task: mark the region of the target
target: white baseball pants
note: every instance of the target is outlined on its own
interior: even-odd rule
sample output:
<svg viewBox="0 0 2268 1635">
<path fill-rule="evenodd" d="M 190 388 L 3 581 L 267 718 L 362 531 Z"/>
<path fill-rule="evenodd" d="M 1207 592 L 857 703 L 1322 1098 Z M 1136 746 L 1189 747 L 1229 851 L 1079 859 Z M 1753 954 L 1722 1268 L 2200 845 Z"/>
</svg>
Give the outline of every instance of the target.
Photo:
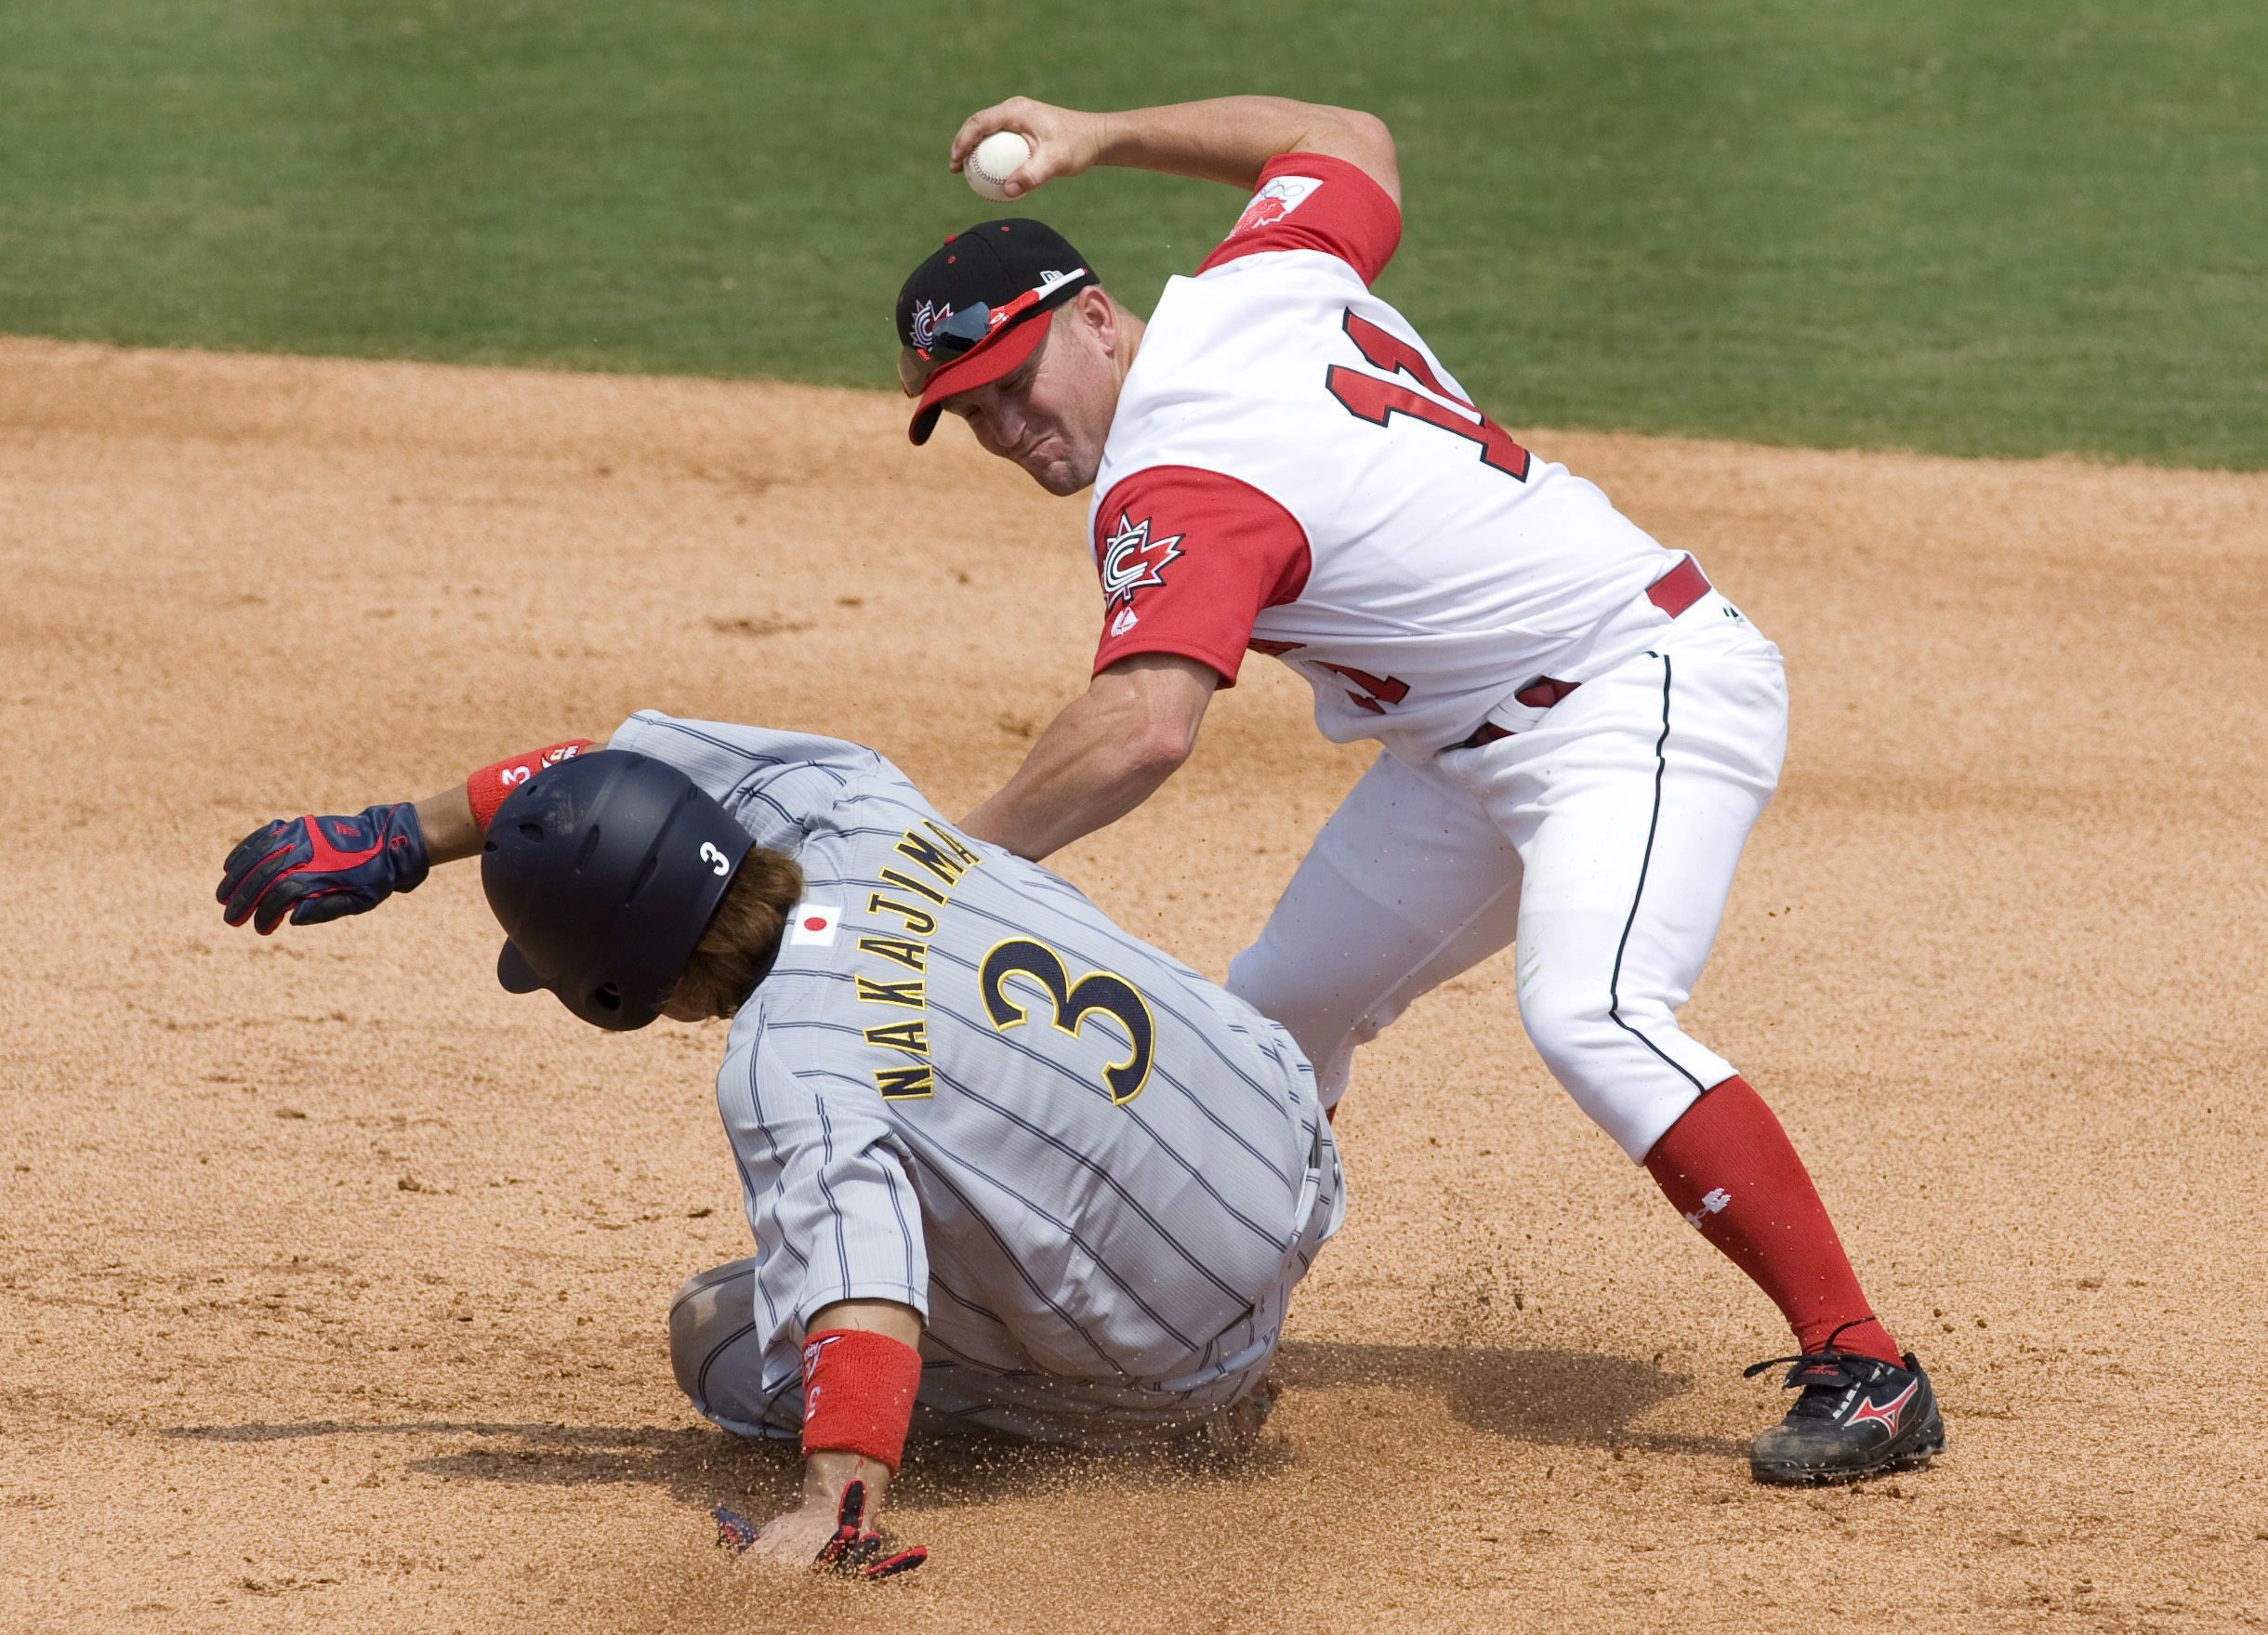
<svg viewBox="0 0 2268 1635">
<path fill-rule="evenodd" d="M 1227 987 L 1286 1027 L 1309 1055 L 1326 1108 L 1346 1089 L 1353 1048 L 1374 1037 L 1418 996 L 1517 941 L 1517 996 L 1524 1028 L 1549 1068 L 1589 1116 L 1639 1161 L 1702 1091 L 1734 1073 L 1731 1064 L 1684 1034 L 1675 1020 L 1708 956 L 1742 847 L 1775 787 L 1786 748 L 1787 694 L 1780 653 L 1714 591 L 1664 625 L 1653 647 L 1582 685 L 1514 735 L 1471 748 L 1444 750 L 1421 769 L 1382 755 L 1323 827 L 1256 943 L 1233 962 Z"/>
</svg>

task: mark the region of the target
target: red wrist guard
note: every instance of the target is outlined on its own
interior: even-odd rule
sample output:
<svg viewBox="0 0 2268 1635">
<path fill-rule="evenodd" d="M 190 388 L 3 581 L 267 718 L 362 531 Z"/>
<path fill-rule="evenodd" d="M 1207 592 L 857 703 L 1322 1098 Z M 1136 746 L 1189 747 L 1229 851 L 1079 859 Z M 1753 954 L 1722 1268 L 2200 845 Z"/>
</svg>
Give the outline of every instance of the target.
<svg viewBox="0 0 2268 1635">
<path fill-rule="evenodd" d="M 498 807 L 512 791 L 545 768 L 575 757 L 593 745 L 589 739 L 569 740 L 501 761 L 470 773 L 467 781 L 467 791 L 476 824 L 484 834 Z"/>
<path fill-rule="evenodd" d="M 888 1336 L 864 1330 L 831 1329 L 808 1336 L 803 1350 L 804 1414 L 801 1446 L 805 1456 L 823 1451 L 849 1451 L 872 1459 L 896 1474 L 922 1372 L 918 1351 Z"/>
</svg>

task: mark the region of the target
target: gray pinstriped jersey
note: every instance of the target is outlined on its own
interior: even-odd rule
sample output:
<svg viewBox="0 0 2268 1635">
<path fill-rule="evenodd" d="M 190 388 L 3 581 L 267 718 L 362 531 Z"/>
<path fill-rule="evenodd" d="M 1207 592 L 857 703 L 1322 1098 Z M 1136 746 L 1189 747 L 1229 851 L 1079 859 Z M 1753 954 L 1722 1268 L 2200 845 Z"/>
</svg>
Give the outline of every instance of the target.
<svg viewBox="0 0 2268 1635">
<path fill-rule="evenodd" d="M 804 1323 L 818 1307 L 852 1297 L 898 1300 L 922 1311 L 929 1363 L 1089 1382 L 1101 1401 L 1207 1406 L 1274 1345 L 1287 1292 L 1344 1214 L 1338 1158 L 1306 1062 L 1286 1033 L 1194 972 L 1120 929 L 1060 877 L 1012 854 L 961 836 L 877 752 L 839 741 L 644 713 L 631 717 L 609 745 L 666 759 L 725 804 L 760 845 L 794 854 L 806 874 L 805 898 L 772 970 L 733 1022 L 717 1087 L 758 1252 L 754 1325 L 766 1336 L 764 1380 L 784 1390 L 797 1380 Z"/>
</svg>

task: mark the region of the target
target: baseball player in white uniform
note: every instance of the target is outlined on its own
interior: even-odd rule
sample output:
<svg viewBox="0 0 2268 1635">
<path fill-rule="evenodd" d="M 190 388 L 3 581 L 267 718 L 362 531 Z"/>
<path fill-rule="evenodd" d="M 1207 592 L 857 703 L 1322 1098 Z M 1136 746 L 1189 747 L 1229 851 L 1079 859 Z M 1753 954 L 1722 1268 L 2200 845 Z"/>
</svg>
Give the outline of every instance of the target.
<svg viewBox="0 0 2268 1635">
<path fill-rule="evenodd" d="M 821 1562 L 875 1577 L 918 1563 L 923 1551 L 886 1551 L 872 1523 L 909 1430 L 965 1427 L 1089 1446 L 1258 1428 L 1288 1294 L 1343 1217 L 1342 1172 L 1310 1067 L 1285 1029 L 1119 928 L 1055 874 L 956 830 L 879 754 L 845 742 L 640 712 L 599 753 L 578 739 L 502 761 L 428 800 L 265 824 L 231 853 L 218 894 L 231 924 L 310 923 L 364 910 L 421 882 L 431 863 L 481 855 L 487 896 L 508 937 L 497 969 L 510 989 L 549 988 L 579 1017 L 614 1031 L 673 1019 L 732 1018 L 716 1088 L 757 1252 L 691 1279 L 668 1319 L 676 1378 L 699 1412 L 741 1436 L 802 1438 L 805 1503 L 759 1530 L 721 1511 L 726 1538 L 784 1565 Z"/>
<path fill-rule="evenodd" d="M 1229 989 L 1288 1028 L 1313 1063 L 1326 1108 L 1346 1089 L 1352 1053 L 1429 988 L 1515 943 L 1520 1014 L 1543 1060 L 1584 1111 L 1654 1176 L 1676 1209 L 1771 1295 L 1797 1334 L 1791 1411 L 1752 1444 L 1751 1470 L 1768 1482 L 1835 1481 L 1919 1464 L 1943 1449 L 1944 1429 L 1927 1377 L 1873 1313 L 1806 1172 L 1777 1121 L 1731 1062 L 1681 1029 L 1677 1017 L 1710 950 L 1742 846 L 1776 785 L 1786 743 L 1787 697 L 1780 656 L 1689 555 L 1658 543 L 1582 477 L 1522 446 L 1487 417 L 1406 319 L 1371 291 L 1402 231 L 1395 149 L 1379 121 L 1359 113 L 1255 96 L 1101 115 L 1017 99 L 975 113 L 952 139 L 956 168 L 988 134 L 1014 129 L 1033 144 L 1010 196 L 1099 165 L 1129 165 L 1229 183 L 1251 197 L 1193 276 L 1172 278 L 1146 323 L 1106 293 L 1085 257 L 1038 220 L 986 221 L 949 240 L 908 278 L 897 305 L 901 384 L 918 402 L 909 432 L 923 442 L 943 413 L 1059 495 L 1091 488 L 1088 533 L 1102 587 L 1102 633 L 1088 690 L 1056 718 L 1007 785 L 964 820 L 966 831 L 1035 860 L 1132 809 L 1187 758 L 1211 700 L 1253 650 L 1287 663 L 1313 687 L 1317 725 L 1332 740 L 1378 739 L 1383 751 L 1322 830 L 1257 942 L 1233 962 Z"/>
</svg>

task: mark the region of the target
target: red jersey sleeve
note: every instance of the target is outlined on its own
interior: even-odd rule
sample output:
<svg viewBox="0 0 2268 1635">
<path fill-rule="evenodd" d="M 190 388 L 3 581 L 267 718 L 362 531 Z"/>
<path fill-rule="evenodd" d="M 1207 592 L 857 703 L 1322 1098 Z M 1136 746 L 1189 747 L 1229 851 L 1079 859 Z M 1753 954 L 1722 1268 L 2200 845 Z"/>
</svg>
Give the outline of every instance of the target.
<svg viewBox="0 0 2268 1635">
<path fill-rule="evenodd" d="M 1307 536 L 1292 515 L 1262 491 L 1225 474 L 1191 467 L 1159 466 L 1139 471 L 1114 485 L 1096 512 L 1093 547 L 1104 598 L 1104 629 L 1093 668 L 1098 672 L 1127 656 L 1147 653 L 1173 653 L 1206 662 L 1221 675 L 1223 688 L 1233 686 L 1244 652 L 1261 609 L 1295 600 L 1306 585 L 1310 563 Z"/>
<path fill-rule="evenodd" d="M 1346 261 L 1368 285 L 1377 279 L 1399 245 L 1401 212 L 1379 184 L 1356 165 L 1318 153 L 1288 153 L 1272 159 L 1260 173 L 1260 186 L 1225 239 L 1199 266 L 1198 275 L 1248 254 L 1294 249 L 1319 250 Z"/>
</svg>

